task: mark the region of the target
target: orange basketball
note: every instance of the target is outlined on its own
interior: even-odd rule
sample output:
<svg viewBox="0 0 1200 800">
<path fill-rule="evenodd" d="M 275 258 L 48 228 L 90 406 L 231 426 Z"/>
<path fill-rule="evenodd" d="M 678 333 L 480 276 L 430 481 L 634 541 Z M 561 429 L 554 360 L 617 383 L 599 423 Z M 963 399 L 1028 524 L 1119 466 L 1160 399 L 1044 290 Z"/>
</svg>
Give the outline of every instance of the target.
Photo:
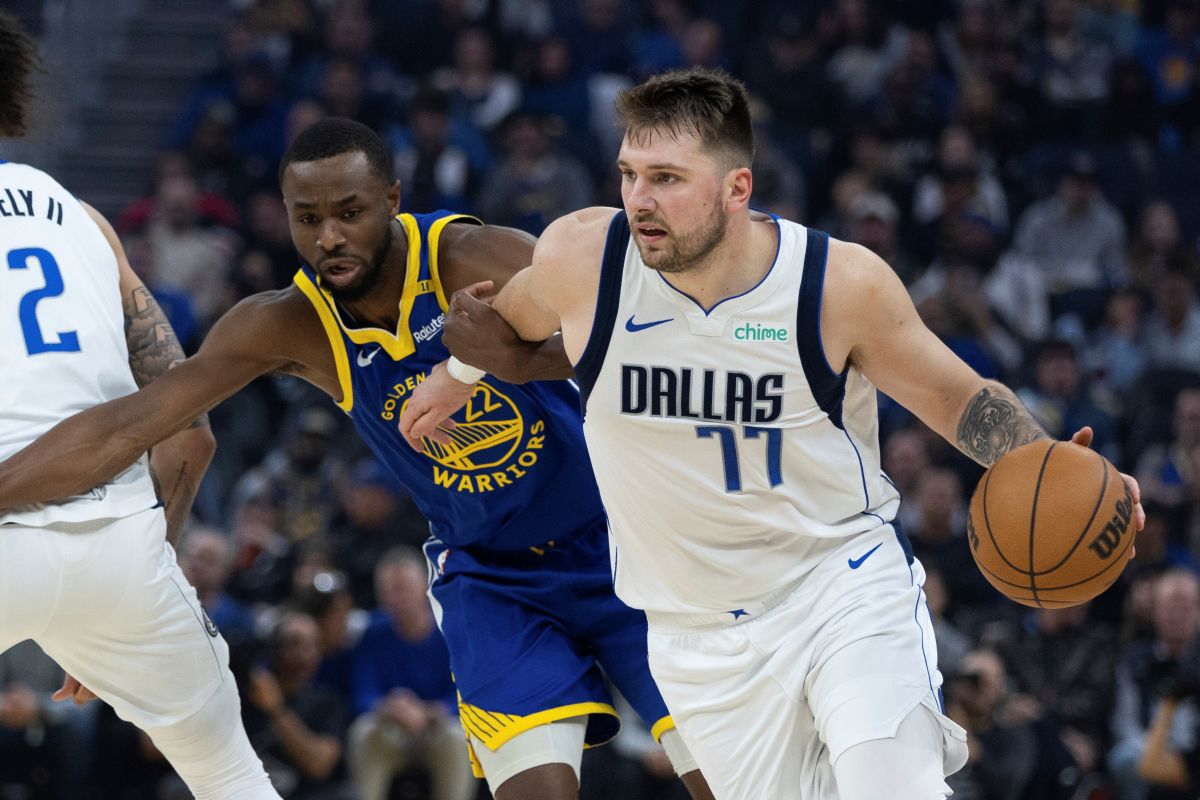
<svg viewBox="0 0 1200 800">
<path fill-rule="evenodd" d="M 1041 439 L 1005 454 L 984 474 L 976 488 L 969 507 L 968 536 L 971 553 L 986 578 L 997 590 L 1016 602 L 1035 607 L 1056 608 L 1072 606 L 1094 598 L 1115 582 L 1125 568 L 1136 529 L 1131 495 L 1117 469 L 1097 452 L 1068 442 Z"/>
</svg>

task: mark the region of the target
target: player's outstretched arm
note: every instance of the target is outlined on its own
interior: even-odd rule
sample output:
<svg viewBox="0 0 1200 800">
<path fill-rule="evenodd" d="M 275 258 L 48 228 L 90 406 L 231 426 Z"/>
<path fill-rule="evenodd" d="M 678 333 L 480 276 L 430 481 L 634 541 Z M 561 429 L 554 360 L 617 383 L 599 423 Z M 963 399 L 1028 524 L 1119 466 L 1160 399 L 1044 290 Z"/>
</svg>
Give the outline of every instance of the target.
<svg viewBox="0 0 1200 800">
<path fill-rule="evenodd" d="M 138 386 L 144 387 L 184 360 L 185 355 L 172 327 L 152 294 L 145 286 L 129 264 L 121 242 L 107 220 L 93 208 L 84 203 L 86 210 L 99 227 L 112 248 L 117 261 L 131 371 Z M 150 464 L 159 496 L 163 503 L 167 524 L 167 539 L 173 545 L 177 545 L 202 479 L 216 448 L 207 417 L 202 414 L 185 429 L 152 448 Z"/>
<path fill-rule="evenodd" d="M 982 379 L 924 325 L 899 278 L 884 262 L 867 249 L 831 239 L 825 281 L 821 324 L 827 359 L 835 369 L 850 361 L 878 388 L 922 419 L 926 424 L 983 466 L 990 466 L 1005 452 L 1028 442 L 1049 437 L 1010 390 L 998 382 Z"/>
<path fill-rule="evenodd" d="M 820 321 L 827 360 L 836 368 L 851 362 L 878 388 L 914 413 L 926 424 L 981 465 L 989 467 L 1007 452 L 1029 442 L 1049 437 L 1011 390 L 999 382 L 982 379 L 923 324 L 903 284 L 889 266 L 866 248 L 831 239 Z M 1130 476 L 1122 474 L 1135 502 L 1138 531 L 1145 522 L 1137 482 Z M 1085 446 L 1091 443 L 1090 429 L 1075 434 L 1074 441 Z"/>
<path fill-rule="evenodd" d="M 259 375 L 287 366 L 287 360 L 272 354 L 278 333 L 273 305 L 279 293 L 265 293 L 244 300 L 217 322 L 197 353 L 134 394 L 93 407 L 58 424 L 39 439 L 0 464 L 0 508 L 14 508 L 77 494 L 110 480 L 158 442 L 186 428 L 203 413 Z"/>
</svg>

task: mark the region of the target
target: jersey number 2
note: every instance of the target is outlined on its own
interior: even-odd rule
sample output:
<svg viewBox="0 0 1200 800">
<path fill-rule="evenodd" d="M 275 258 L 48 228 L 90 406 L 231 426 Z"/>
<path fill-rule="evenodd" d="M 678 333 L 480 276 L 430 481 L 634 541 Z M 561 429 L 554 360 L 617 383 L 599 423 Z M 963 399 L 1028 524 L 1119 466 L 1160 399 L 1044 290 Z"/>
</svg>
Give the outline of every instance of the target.
<svg viewBox="0 0 1200 800">
<path fill-rule="evenodd" d="M 60 296 L 65 289 L 57 262 L 51 253 L 41 248 L 22 248 L 9 251 L 7 256 L 8 268 L 13 271 L 27 269 L 29 260 L 36 260 L 41 268 L 45 281 L 44 287 L 27 292 L 21 299 L 19 305 L 19 317 L 28 354 L 34 355 L 46 352 L 79 352 L 80 348 L 77 333 L 73 331 L 56 333 L 57 341 L 46 342 L 37 320 L 36 311 L 37 304 L 43 299 Z"/>
<path fill-rule="evenodd" d="M 740 468 L 734 429 L 728 426 L 696 426 L 697 438 L 706 438 L 717 437 L 721 444 L 726 488 L 726 492 L 740 492 L 742 488 Z M 778 428 L 770 428 L 751 426 L 742 426 L 743 439 L 758 439 L 764 433 L 767 439 L 766 454 L 767 470 L 771 488 L 782 485 L 781 458 L 782 430 Z"/>
</svg>

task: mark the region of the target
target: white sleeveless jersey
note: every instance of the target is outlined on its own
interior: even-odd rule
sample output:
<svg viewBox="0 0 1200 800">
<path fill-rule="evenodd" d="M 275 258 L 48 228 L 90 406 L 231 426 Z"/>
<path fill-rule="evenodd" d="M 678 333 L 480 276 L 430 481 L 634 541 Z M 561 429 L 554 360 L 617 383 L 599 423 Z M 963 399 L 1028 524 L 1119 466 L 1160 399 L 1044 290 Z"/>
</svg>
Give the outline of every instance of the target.
<svg viewBox="0 0 1200 800">
<path fill-rule="evenodd" d="M 25 165 L 0 161 L 0 429 L 0 459 L 10 457 L 65 418 L 103 402 L 132 393 L 137 388 L 129 366 L 117 262 L 111 246 L 81 204 L 47 173 Z M 145 457 L 110 482 L 80 496 L 38 506 L 0 512 L 0 522 L 37 526 L 55 522 L 76 522 L 127 516 L 154 506 L 157 501 Z"/>
<path fill-rule="evenodd" d="M 829 539 L 861 534 L 894 520 L 900 495 L 880 469 L 876 389 L 856 368 L 836 375 L 825 360 L 819 328 L 821 294 L 828 243 L 827 235 L 776 217 L 781 240 L 772 270 L 749 292 L 721 301 L 709 313 L 642 263 L 623 212 L 618 213 L 610 226 L 593 329 L 576 371 L 584 396 L 584 432 L 609 521 L 616 593 L 629 605 L 650 611 L 701 614 L 737 611 L 787 588 L 808 573 L 828 549 Z"/>
</svg>

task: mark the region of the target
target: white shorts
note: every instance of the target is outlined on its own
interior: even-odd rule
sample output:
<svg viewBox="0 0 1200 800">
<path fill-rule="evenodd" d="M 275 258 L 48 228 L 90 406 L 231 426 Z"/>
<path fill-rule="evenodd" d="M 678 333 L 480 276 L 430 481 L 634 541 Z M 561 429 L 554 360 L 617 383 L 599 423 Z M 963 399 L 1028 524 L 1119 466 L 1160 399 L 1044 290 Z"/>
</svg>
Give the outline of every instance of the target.
<svg viewBox="0 0 1200 800">
<path fill-rule="evenodd" d="M 649 665 L 679 729 L 718 800 L 759 800 L 763 798 L 822 800 L 838 798 L 832 765 L 847 749 L 863 742 L 894 737 L 902 720 L 921 703 L 933 711 L 942 729 L 942 742 L 931 742 L 929 755 L 946 776 L 961 767 L 966 755 L 966 731 L 943 715 L 933 630 L 922 588 L 924 573 L 919 562 L 908 563 L 905 551 L 890 525 L 832 545 L 829 555 L 790 591 L 780 593 L 774 606 L 753 609 L 734 623 L 716 623 L 712 617 L 649 614 Z"/>
<path fill-rule="evenodd" d="M 87 523 L 63 523 L 37 528 L 9 525 L 0 526 L 0 652 L 25 639 L 34 639 L 59 665 L 112 706 L 118 716 L 144 729 L 163 728 L 196 714 L 229 676 L 227 645 L 202 610 L 196 594 L 177 565 L 173 548 L 165 541 L 165 522 L 162 509 L 154 508 L 127 517 Z"/>
</svg>

